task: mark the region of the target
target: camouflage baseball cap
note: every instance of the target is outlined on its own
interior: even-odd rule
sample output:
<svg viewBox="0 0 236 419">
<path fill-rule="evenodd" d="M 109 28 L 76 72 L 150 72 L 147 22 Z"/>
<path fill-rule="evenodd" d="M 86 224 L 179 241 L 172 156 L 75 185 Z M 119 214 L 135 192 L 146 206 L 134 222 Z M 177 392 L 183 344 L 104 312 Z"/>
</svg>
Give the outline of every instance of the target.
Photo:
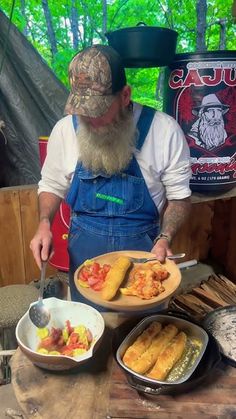
<svg viewBox="0 0 236 419">
<path fill-rule="evenodd" d="M 99 117 L 105 113 L 115 99 L 115 94 L 121 90 L 126 84 L 126 78 L 122 60 L 118 53 L 111 46 L 98 45 L 94 45 L 77 54 L 72 60 L 69 66 L 69 78 L 71 87 L 71 91 L 66 104 L 65 113 L 70 114 L 75 114 L 92 117 Z"/>
</svg>

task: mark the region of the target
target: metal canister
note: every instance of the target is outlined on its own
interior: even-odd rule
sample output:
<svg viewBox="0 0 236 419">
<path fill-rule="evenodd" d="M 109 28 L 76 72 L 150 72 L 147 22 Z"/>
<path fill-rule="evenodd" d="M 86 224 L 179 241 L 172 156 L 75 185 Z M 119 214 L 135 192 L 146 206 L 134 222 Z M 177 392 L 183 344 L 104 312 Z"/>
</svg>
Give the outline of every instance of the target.
<svg viewBox="0 0 236 419">
<path fill-rule="evenodd" d="M 175 118 L 182 128 L 190 148 L 192 173 L 190 184 L 191 190 L 202 193 L 222 193 L 236 186 L 236 126 L 235 122 L 236 102 L 236 51 L 216 51 L 212 52 L 187 54 L 177 54 L 173 62 L 165 69 L 165 78 L 164 111 Z"/>
</svg>

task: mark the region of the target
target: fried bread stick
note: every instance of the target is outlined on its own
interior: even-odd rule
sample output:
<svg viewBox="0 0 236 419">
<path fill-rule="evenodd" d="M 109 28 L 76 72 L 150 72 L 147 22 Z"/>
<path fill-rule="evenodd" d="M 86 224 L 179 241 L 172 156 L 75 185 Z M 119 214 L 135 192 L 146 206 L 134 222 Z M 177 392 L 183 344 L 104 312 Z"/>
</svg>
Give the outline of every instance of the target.
<svg viewBox="0 0 236 419">
<path fill-rule="evenodd" d="M 130 366 L 140 355 L 146 351 L 151 344 L 151 343 L 153 339 L 160 331 L 162 327 L 161 323 L 159 322 L 154 321 L 140 334 L 134 342 L 126 351 L 123 357 L 123 361 L 126 366 L 130 367 Z"/>
<path fill-rule="evenodd" d="M 131 263 L 128 257 L 121 256 L 116 260 L 114 264 L 109 271 L 106 278 L 104 286 L 102 290 L 102 294 L 101 295 L 104 300 L 110 300 L 114 297 L 122 282 L 123 281 L 127 271 L 131 264 Z"/>
<path fill-rule="evenodd" d="M 147 350 L 136 360 L 131 363 L 130 368 L 134 371 L 140 374 L 143 374 L 149 370 L 155 363 L 159 355 L 178 332 L 178 330 L 176 326 L 172 324 L 169 324 L 163 328 L 160 332 L 153 340 L 151 344 Z"/>
<path fill-rule="evenodd" d="M 187 341 L 187 337 L 184 332 L 180 332 L 169 344 L 162 352 L 158 357 L 155 364 L 151 370 L 146 374 L 147 377 L 158 380 L 165 380 L 168 374 L 175 364 L 181 357 L 185 349 Z"/>
</svg>

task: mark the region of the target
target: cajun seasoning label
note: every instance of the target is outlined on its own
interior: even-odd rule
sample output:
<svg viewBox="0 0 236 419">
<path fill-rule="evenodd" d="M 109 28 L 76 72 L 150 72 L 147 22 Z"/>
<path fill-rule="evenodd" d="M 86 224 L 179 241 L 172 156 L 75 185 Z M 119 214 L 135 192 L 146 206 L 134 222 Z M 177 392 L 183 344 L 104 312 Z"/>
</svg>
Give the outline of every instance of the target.
<svg viewBox="0 0 236 419">
<path fill-rule="evenodd" d="M 229 190 L 236 185 L 236 125 L 235 121 L 236 109 L 236 52 L 234 58 L 227 52 L 218 51 L 214 59 L 214 53 L 196 54 L 178 54 L 179 59 L 172 63 L 166 70 L 166 80 L 164 104 L 164 111 L 174 117 L 182 128 L 190 148 L 192 173 L 192 178 L 190 184 L 192 190 L 199 192 L 221 192 Z M 223 55 L 221 59 L 219 53 Z"/>
</svg>

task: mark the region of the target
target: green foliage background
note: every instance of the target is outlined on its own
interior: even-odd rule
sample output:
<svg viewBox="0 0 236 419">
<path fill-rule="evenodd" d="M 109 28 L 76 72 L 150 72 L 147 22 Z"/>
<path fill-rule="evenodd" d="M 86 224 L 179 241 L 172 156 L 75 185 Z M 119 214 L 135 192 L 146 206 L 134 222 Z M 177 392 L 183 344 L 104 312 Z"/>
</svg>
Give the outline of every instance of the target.
<svg viewBox="0 0 236 419">
<path fill-rule="evenodd" d="M 177 53 L 196 51 L 197 29 L 197 6 L 201 0 L 89 0 L 1 0 L 0 8 L 9 18 L 13 3 L 14 8 L 12 21 L 34 46 L 52 69 L 60 80 L 69 88 L 67 73 L 68 64 L 75 53 L 79 50 L 93 43 L 107 44 L 105 32 L 136 25 L 140 21 L 152 26 L 170 27 L 178 32 Z M 236 50 L 236 26 L 231 15 L 232 0 L 202 0 L 207 6 L 205 43 L 207 51 L 219 50 L 220 41 L 220 30 L 223 23 L 225 30 L 225 41 L 224 50 Z M 158 68 L 151 68 L 147 69 L 126 69 L 128 81 L 132 88 L 134 100 L 160 108 L 162 104 L 161 91 L 157 91 L 157 81 L 162 69 Z M 47 32 L 47 26 L 43 6 L 46 2 L 51 16 L 52 25 L 55 35 L 57 51 L 53 55 Z M 77 12 L 79 41 L 77 50 L 73 46 L 73 39 L 71 27 L 71 15 L 73 6 Z M 104 15 L 104 5 L 106 10 Z"/>
</svg>

